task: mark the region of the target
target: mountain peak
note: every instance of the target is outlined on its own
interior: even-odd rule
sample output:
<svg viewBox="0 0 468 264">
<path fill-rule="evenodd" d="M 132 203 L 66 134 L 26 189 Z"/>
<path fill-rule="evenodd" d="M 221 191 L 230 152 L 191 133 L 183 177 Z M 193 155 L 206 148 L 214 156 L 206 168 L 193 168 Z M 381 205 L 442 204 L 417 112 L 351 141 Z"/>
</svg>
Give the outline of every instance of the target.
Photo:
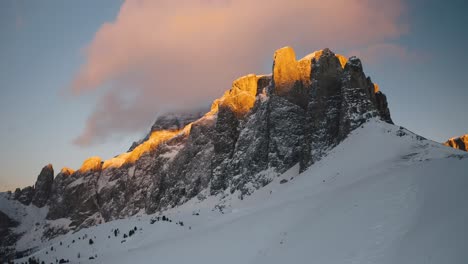
<svg viewBox="0 0 468 264">
<path fill-rule="evenodd" d="M 52 164 L 49 164 L 44 167 L 43 168 L 37 178 L 37 180 L 34 187 L 34 195 L 32 199 L 32 203 L 38 207 L 43 207 L 46 203 L 50 195 L 52 187 L 54 176 L 54 172 Z"/>
<path fill-rule="evenodd" d="M 466 134 L 459 137 L 454 137 L 445 142 L 444 145 L 454 148 L 459 149 L 464 151 L 468 151 L 468 134 Z"/>
<path fill-rule="evenodd" d="M 311 89 L 312 81 L 326 78 L 331 79 L 339 79 L 342 71 L 347 67 L 352 71 L 365 78 L 360 60 L 354 56 L 348 59 L 340 54 L 336 54 L 328 48 L 315 51 L 297 60 L 293 47 L 287 46 L 275 51 L 273 58 L 273 70 L 271 75 L 263 75 L 249 74 L 234 80 L 230 89 L 212 103 L 210 111 L 205 114 L 206 118 L 216 117 L 221 107 L 227 109 L 237 118 L 242 118 L 248 114 L 254 106 L 258 96 L 267 91 L 262 91 L 270 85 L 276 95 L 284 97 L 305 109 L 308 103 L 308 93 Z M 154 149 L 160 144 L 176 136 L 182 131 L 190 130 L 190 124 L 203 116 L 202 112 L 176 113 L 168 113 L 158 117 L 151 129 L 150 133 L 143 139 L 132 144 L 128 151 L 108 160 L 104 161 L 97 157 L 92 157 L 85 161 L 79 171 L 96 170 L 119 167 L 125 164 L 133 163 L 144 154 Z M 378 93 L 379 89 L 378 85 L 374 84 L 369 80 L 363 80 L 357 86 L 366 86 L 371 101 L 373 100 L 383 120 L 391 122 L 385 95 Z M 332 87 L 327 87 L 328 93 L 334 93 Z M 367 88 L 368 84 L 373 88 Z"/>
<path fill-rule="evenodd" d="M 312 52 L 298 61 L 292 47 L 284 47 L 275 52 L 271 75 L 248 74 L 233 81 L 230 89 L 212 103 L 211 110 L 205 114 L 199 112 L 191 114 L 170 113 L 159 116 L 146 137 L 132 145 L 128 151 L 104 161 L 99 157 L 89 157 L 77 172 L 64 168 L 55 179 L 48 174 L 47 179 L 53 179 L 52 185 L 47 180 L 41 189 L 50 191 L 44 192 L 39 205 L 47 201 L 48 208 L 47 219 L 69 218 L 71 222 L 69 229 L 77 229 L 133 215 L 139 212 L 153 213 L 180 205 L 198 195 L 214 195 L 220 193 L 237 193 L 241 198 L 268 184 L 277 176 L 296 166 L 303 171 L 326 155 L 333 148 L 346 139 L 351 132 L 374 117 L 391 123 L 390 113 L 385 96 L 364 72 L 361 61 L 356 58 L 347 59 L 327 49 Z M 16 199 L 28 205 L 37 191 L 31 186 L 15 193 Z M 47 234 L 56 234 L 52 230 Z"/>
</svg>

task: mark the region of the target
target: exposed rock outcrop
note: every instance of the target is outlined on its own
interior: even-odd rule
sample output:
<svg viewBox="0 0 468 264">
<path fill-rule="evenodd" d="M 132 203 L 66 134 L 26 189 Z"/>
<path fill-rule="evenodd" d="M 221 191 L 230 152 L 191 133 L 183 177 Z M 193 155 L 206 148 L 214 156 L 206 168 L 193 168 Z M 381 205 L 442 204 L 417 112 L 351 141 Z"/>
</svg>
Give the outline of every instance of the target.
<svg viewBox="0 0 468 264">
<path fill-rule="evenodd" d="M 452 138 L 445 142 L 444 145 L 454 148 L 459 149 L 464 151 L 468 151 L 468 134 L 461 136 Z"/>
<path fill-rule="evenodd" d="M 17 187 L 14 193 L 14 199 L 19 201 L 20 202 L 25 205 L 29 205 L 31 202 L 33 198 L 34 194 L 34 188 L 31 186 L 29 186 L 22 189 L 18 188 Z"/>
<path fill-rule="evenodd" d="M 34 195 L 32 199 L 32 204 L 33 204 L 38 207 L 42 207 L 45 205 L 51 194 L 52 187 L 54 178 L 54 172 L 53 168 L 51 164 L 49 164 L 43 168 L 40 173 L 35 184 L 34 191 Z"/>
</svg>

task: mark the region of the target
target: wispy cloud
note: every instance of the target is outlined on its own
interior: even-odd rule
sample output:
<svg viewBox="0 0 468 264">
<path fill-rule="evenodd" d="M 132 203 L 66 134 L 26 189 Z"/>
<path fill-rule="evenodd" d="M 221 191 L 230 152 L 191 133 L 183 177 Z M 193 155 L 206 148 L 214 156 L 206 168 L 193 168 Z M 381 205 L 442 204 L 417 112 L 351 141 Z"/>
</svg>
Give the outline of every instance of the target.
<svg viewBox="0 0 468 264">
<path fill-rule="evenodd" d="M 220 95 L 236 77 L 263 69 L 266 59 L 271 57 L 275 49 L 287 45 L 293 46 L 296 50 L 309 51 L 326 47 L 339 51 L 344 50 L 372 51 L 373 47 L 384 47 L 407 32 L 407 25 L 401 21 L 406 8 L 402 0 L 326 0 L 261 0 L 213 1 L 126 0 L 114 22 L 103 24 L 85 50 L 86 61 L 75 75 L 70 90 L 75 96 L 90 93 L 101 96 L 95 110 L 89 118 L 82 133 L 74 142 L 79 145 L 84 146 L 100 142 L 113 134 L 132 132 L 146 127 L 157 111 L 162 109 L 195 106 L 208 101 Z M 400 46 L 392 46 L 391 52 L 399 52 Z M 102 93 L 94 91 L 108 89 Z"/>
</svg>

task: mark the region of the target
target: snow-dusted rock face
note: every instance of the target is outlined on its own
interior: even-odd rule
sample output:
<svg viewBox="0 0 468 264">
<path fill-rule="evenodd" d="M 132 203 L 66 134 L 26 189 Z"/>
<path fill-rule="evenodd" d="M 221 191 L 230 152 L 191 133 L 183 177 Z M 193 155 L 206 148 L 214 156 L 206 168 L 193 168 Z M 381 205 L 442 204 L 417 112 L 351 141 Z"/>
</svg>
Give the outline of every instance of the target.
<svg viewBox="0 0 468 264">
<path fill-rule="evenodd" d="M 14 193 L 14 199 L 25 205 L 29 205 L 31 202 L 34 195 L 34 189 L 32 186 L 28 186 L 22 189 L 18 188 L 17 188 Z"/>
<path fill-rule="evenodd" d="M 4 261 L 1 257 L 2 256 L 7 256 L 14 253 L 15 251 L 14 246 L 13 246 L 17 239 L 18 234 L 14 234 L 11 229 L 19 225 L 18 224 L 18 223 L 12 219 L 6 214 L 1 211 L 0 210 L 0 261 Z"/>
<path fill-rule="evenodd" d="M 206 190 L 208 194 L 239 191 L 241 197 L 271 182 L 274 176 L 283 173 L 299 162 L 301 171 L 320 159 L 332 148 L 345 139 L 350 132 L 374 116 L 391 123 L 390 114 L 385 97 L 364 73 L 360 60 L 354 57 L 349 60 L 326 49 L 310 54 L 297 62 L 293 49 L 287 47 L 277 51 L 274 57 L 273 74 L 261 76 L 251 74 L 234 81 L 231 89 L 213 103 L 210 111 L 204 115 L 196 114 L 180 117 L 174 114 L 159 117 L 147 137 L 133 145 L 128 151 L 108 161 L 92 158 L 84 162 L 83 166 L 75 172 L 68 169 L 62 170 L 53 181 L 47 201 L 49 208 L 47 220 L 66 218 L 71 220 L 70 229 L 76 229 L 115 219 L 124 218 L 140 212 L 152 213 L 179 205 Z M 26 202 L 31 200 L 27 192 L 20 191 L 14 195 L 15 199 Z"/>
<path fill-rule="evenodd" d="M 465 151 L 468 151 L 468 134 L 458 137 L 452 138 L 445 142 L 444 145 L 448 146 Z"/>
</svg>

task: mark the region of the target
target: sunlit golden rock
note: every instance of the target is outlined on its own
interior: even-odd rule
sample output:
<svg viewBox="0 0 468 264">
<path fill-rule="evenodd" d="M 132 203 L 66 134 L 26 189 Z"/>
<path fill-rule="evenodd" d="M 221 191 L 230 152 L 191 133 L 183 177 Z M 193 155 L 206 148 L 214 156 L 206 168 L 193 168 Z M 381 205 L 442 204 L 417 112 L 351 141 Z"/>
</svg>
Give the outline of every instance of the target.
<svg viewBox="0 0 468 264">
<path fill-rule="evenodd" d="M 252 74 L 249 74 L 238 79 L 233 82 L 231 89 L 226 92 L 223 96 L 220 101 L 220 105 L 225 107 L 229 107 L 238 117 L 246 114 L 253 106 L 255 101 L 257 90 L 257 83 L 258 79 L 256 75 Z"/>
<path fill-rule="evenodd" d="M 293 88 L 296 81 L 298 80 L 302 80 L 301 71 L 303 75 L 308 69 L 310 72 L 310 63 L 306 62 L 302 63 L 301 67 L 299 67 L 299 64 L 296 60 L 296 56 L 294 50 L 290 47 L 285 47 L 275 51 L 274 55 L 273 74 L 273 79 L 275 87 L 275 92 L 280 95 L 286 94 L 288 92 Z"/>
<path fill-rule="evenodd" d="M 456 137 L 449 139 L 446 143 L 445 141 L 444 145 L 454 148 L 466 151 L 468 151 L 468 134 L 458 137 Z"/>
<path fill-rule="evenodd" d="M 227 107 L 232 110 L 234 114 L 238 117 L 245 115 L 253 106 L 255 102 L 257 93 L 258 83 L 258 79 L 266 76 L 258 76 L 253 74 L 249 74 L 249 75 L 241 77 L 234 81 L 230 90 L 226 91 L 221 98 L 215 100 L 212 104 L 210 112 L 204 116 L 211 116 L 215 115 L 218 111 L 220 106 Z"/>
<path fill-rule="evenodd" d="M 164 130 L 160 131 L 156 131 L 152 132 L 148 140 L 137 146 L 136 148 L 129 152 L 121 154 L 111 159 L 105 161 L 102 167 L 104 169 L 115 167 L 120 167 L 123 165 L 128 163 L 133 164 L 144 154 L 155 149 L 162 143 L 172 138 L 176 135 L 182 131 L 180 130 Z M 187 125 L 185 129 L 191 125 Z"/>
<path fill-rule="evenodd" d="M 296 60 L 296 56 L 292 47 L 283 47 L 275 52 L 274 56 L 273 73 L 273 78 L 275 86 L 275 92 L 279 95 L 283 95 L 289 92 L 294 86 L 297 81 L 301 81 L 304 86 L 308 86 L 311 84 L 312 66 L 312 60 L 314 59 L 318 62 L 323 52 L 323 50 L 316 51 L 307 55 L 298 61 Z M 345 66 L 348 60 L 343 55 L 335 54 L 339 61 L 342 68 Z"/>
<path fill-rule="evenodd" d="M 219 104 L 221 100 L 222 99 L 215 99 L 212 104 L 210 110 L 205 116 L 211 117 L 217 114 L 217 113 L 219 109 Z"/>
<path fill-rule="evenodd" d="M 62 174 L 66 175 L 70 175 L 74 173 L 75 171 L 72 169 L 67 167 L 63 167 L 60 172 Z"/>
<path fill-rule="evenodd" d="M 343 68 L 344 68 L 346 64 L 348 61 L 349 60 L 345 57 L 339 54 L 335 54 L 335 55 L 339 60 L 342 67 Z"/>
<path fill-rule="evenodd" d="M 102 166 L 102 162 L 101 158 L 97 156 L 93 156 L 85 160 L 79 170 L 81 172 L 95 171 L 99 171 L 100 170 Z"/>
<path fill-rule="evenodd" d="M 374 93 L 380 92 L 379 91 L 379 85 L 374 83 Z"/>
</svg>

